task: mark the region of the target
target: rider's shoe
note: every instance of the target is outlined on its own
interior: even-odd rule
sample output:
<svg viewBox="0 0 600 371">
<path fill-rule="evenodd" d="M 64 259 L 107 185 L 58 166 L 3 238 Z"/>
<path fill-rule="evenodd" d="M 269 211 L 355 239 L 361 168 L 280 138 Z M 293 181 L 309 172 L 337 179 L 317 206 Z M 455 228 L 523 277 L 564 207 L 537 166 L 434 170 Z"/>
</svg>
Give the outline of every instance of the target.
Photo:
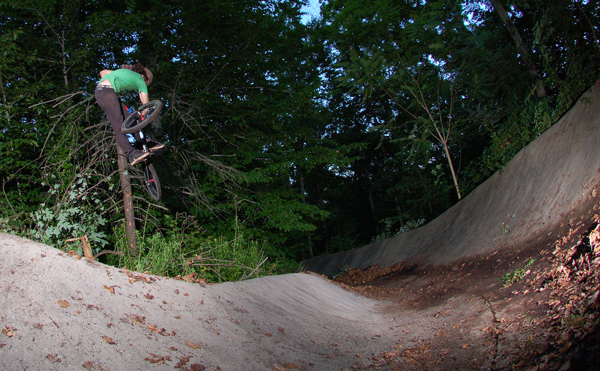
<svg viewBox="0 0 600 371">
<path fill-rule="evenodd" d="M 156 152 L 164 148 L 165 146 L 165 144 L 157 142 L 155 145 L 147 149 L 151 152 Z"/>
<path fill-rule="evenodd" d="M 134 153 L 128 157 L 131 166 L 133 166 L 139 163 L 144 161 L 153 154 L 150 152 L 137 152 L 139 153 Z"/>
</svg>

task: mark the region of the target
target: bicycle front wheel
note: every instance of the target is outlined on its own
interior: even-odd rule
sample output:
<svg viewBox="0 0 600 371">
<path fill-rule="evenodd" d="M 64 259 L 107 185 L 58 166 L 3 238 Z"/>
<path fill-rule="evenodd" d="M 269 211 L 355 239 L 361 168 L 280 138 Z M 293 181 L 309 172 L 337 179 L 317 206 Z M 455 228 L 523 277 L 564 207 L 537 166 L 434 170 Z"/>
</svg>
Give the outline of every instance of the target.
<svg viewBox="0 0 600 371">
<path fill-rule="evenodd" d="M 153 100 L 139 107 L 137 111 L 132 113 L 123 121 L 122 126 L 122 132 L 125 134 L 130 134 L 138 131 L 142 129 L 152 122 L 160 113 L 162 109 L 163 105 L 162 101 L 158 100 Z M 146 116 L 144 119 L 141 118 L 140 113 L 148 108 Z"/>
<path fill-rule="evenodd" d="M 147 190 L 150 195 L 154 200 L 159 201 L 162 195 L 160 183 L 158 176 L 152 163 L 147 163 L 149 164 L 144 164 L 143 169 L 144 176 L 145 186 Z"/>
</svg>

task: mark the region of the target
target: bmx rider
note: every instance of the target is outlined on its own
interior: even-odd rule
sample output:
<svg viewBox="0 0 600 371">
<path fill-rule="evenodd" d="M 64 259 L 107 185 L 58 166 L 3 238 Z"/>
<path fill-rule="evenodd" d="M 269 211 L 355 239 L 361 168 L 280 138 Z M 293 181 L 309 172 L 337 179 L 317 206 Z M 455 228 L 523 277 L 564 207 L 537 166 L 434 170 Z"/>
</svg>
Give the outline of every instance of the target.
<svg viewBox="0 0 600 371">
<path fill-rule="evenodd" d="M 139 63 L 132 65 L 123 65 L 120 69 L 114 70 L 103 70 L 99 73 L 101 78 L 95 90 L 95 96 L 98 103 L 104 111 L 110 122 L 118 144 L 125 154 L 130 164 L 133 165 L 144 161 L 155 152 L 165 147 L 163 143 L 157 143 L 149 149 L 149 152 L 143 152 L 132 147 L 126 135 L 122 132 L 121 125 L 126 115 L 127 109 L 118 97 L 117 93 L 136 91 L 139 95 L 140 101 L 144 104 L 149 102 L 148 87 L 151 84 L 153 76 L 150 70 Z"/>
</svg>

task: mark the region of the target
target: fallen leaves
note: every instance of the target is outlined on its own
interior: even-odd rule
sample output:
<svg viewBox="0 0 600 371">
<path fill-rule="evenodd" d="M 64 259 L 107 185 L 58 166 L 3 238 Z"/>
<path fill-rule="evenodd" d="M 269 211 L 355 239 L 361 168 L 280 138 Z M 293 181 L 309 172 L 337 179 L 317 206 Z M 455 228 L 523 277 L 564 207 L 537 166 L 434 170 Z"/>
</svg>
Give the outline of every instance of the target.
<svg viewBox="0 0 600 371">
<path fill-rule="evenodd" d="M 15 336 L 17 329 L 10 326 L 7 326 L 2 330 L 2 334 L 6 335 L 7 337 L 11 337 Z"/>
<path fill-rule="evenodd" d="M 82 366 L 87 369 L 91 371 L 92 370 L 103 370 L 103 368 L 99 365 L 97 365 L 90 361 L 86 361 Z"/>
<path fill-rule="evenodd" d="M 191 342 L 187 342 L 185 345 L 193 349 L 198 349 L 200 348 L 200 344 Z"/>
<path fill-rule="evenodd" d="M 394 273 L 410 270 L 413 267 L 408 266 L 404 263 L 397 263 L 386 268 L 382 268 L 377 265 L 371 266 L 365 269 L 360 268 L 352 269 L 348 269 L 344 272 L 335 278 L 336 282 L 352 286 L 357 286 Z"/>
<path fill-rule="evenodd" d="M 163 336 L 172 336 L 166 332 L 166 329 L 162 328 L 163 329 L 158 329 L 157 327 L 150 324 L 148 324 L 147 327 L 149 329 L 154 332 L 155 332 Z M 173 335 L 174 337 L 175 333 L 173 330 Z"/>
<path fill-rule="evenodd" d="M 151 283 L 155 282 L 155 279 L 151 277 L 140 275 L 142 274 L 135 274 L 130 271 L 126 269 L 123 270 L 119 272 L 125 273 L 128 277 L 129 279 L 129 283 L 132 284 L 139 281 L 142 281 L 146 283 Z"/>
<path fill-rule="evenodd" d="M 150 352 L 151 357 L 149 357 L 145 358 L 145 360 L 153 364 L 161 365 L 168 361 L 171 361 L 171 357 L 169 355 L 165 356 L 161 356 L 151 353 Z"/>
<path fill-rule="evenodd" d="M 145 317 L 141 317 L 137 315 L 133 314 L 132 315 L 128 314 L 125 314 L 130 320 L 133 324 L 138 324 L 142 325 L 145 324 Z"/>
<path fill-rule="evenodd" d="M 106 336 L 102 336 L 103 340 L 107 343 L 111 345 L 115 345 L 117 343 L 111 338 Z"/>
<path fill-rule="evenodd" d="M 68 251 L 67 254 L 68 256 L 76 258 L 78 260 L 82 259 L 82 256 L 78 255 L 75 251 Z"/>
<path fill-rule="evenodd" d="M 70 303 L 68 301 L 64 300 L 59 300 L 58 303 L 62 308 L 66 308 L 70 306 Z"/>
<path fill-rule="evenodd" d="M 54 353 L 52 354 L 48 354 L 46 357 L 50 362 L 55 363 L 60 363 L 62 361 L 59 357 L 58 359 L 58 354 Z"/>
<path fill-rule="evenodd" d="M 302 367 L 294 363 L 288 363 L 283 365 L 278 364 L 274 364 L 273 367 L 275 370 L 280 371 L 286 371 L 296 369 Z"/>
<path fill-rule="evenodd" d="M 175 279 L 185 281 L 191 283 L 197 283 L 204 287 L 207 283 L 207 280 L 199 277 L 197 273 L 193 273 L 183 276 L 176 276 Z"/>
<path fill-rule="evenodd" d="M 191 365 L 190 364 L 190 368 L 186 367 L 187 364 L 190 360 L 191 356 L 184 356 L 186 357 L 182 357 L 174 368 L 177 369 L 181 369 L 187 371 L 203 371 L 205 370 L 205 366 L 196 363 Z"/>
<path fill-rule="evenodd" d="M 111 294 L 115 294 L 115 292 L 114 287 L 118 287 L 116 285 L 114 286 L 110 286 L 110 287 L 106 285 L 104 285 L 104 289 L 108 290 Z"/>
</svg>

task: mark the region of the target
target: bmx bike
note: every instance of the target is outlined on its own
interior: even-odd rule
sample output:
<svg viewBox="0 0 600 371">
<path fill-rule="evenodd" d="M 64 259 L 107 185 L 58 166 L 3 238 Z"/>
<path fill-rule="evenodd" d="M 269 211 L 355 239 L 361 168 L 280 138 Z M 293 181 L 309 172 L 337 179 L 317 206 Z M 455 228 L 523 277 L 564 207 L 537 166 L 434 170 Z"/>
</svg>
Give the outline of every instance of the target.
<svg viewBox="0 0 600 371">
<path fill-rule="evenodd" d="M 126 134 L 133 134 L 136 140 L 135 144 L 135 148 L 149 153 L 150 143 L 158 143 L 149 129 L 148 131 L 148 125 L 156 121 L 163 107 L 163 103 L 158 100 L 153 100 L 137 108 L 133 108 L 133 112 L 126 117 L 122 124 L 122 131 Z M 144 177 L 144 186 L 152 198 L 157 201 L 161 199 L 162 193 L 159 178 L 150 157 L 142 163 L 142 170 Z M 146 113 L 143 116 L 142 112 Z"/>
</svg>

